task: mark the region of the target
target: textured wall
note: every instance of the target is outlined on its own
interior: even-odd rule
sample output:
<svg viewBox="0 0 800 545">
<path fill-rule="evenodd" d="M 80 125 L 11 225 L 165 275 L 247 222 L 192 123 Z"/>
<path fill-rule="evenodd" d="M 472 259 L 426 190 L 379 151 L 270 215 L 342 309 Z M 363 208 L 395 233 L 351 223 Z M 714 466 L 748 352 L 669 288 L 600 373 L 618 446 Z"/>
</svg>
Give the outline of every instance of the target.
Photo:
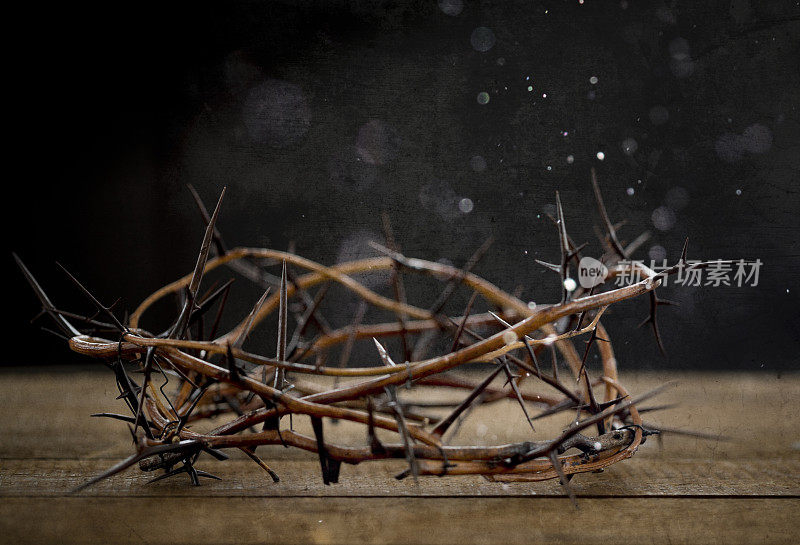
<svg viewBox="0 0 800 545">
<path fill-rule="evenodd" d="M 365 242 L 381 239 L 380 212 L 389 213 L 402 250 L 411 255 L 461 263 L 491 234 L 498 240 L 477 271 L 509 291 L 521 284 L 524 298 L 544 303 L 558 298 L 557 278 L 532 261 L 557 259 L 556 231 L 546 218 L 560 190 L 571 236 L 597 256 L 599 245 L 591 227 L 598 222 L 589 184 L 589 168 L 596 167 L 612 218 L 629 220 L 621 234 L 629 240 L 648 228 L 654 235 L 638 256 L 676 259 L 687 235 L 692 259 L 759 259 L 763 262 L 758 287 L 665 288 L 662 294 L 683 306 L 663 310 L 662 331 L 670 357 L 660 356 L 648 330 L 633 329 L 648 310 L 645 300 L 623 304 L 607 319 L 623 368 L 796 369 L 800 326 L 797 246 L 800 168 L 799 8 L 794 1 L 672 2 L 468 2 L 464 1 L 221 3 L 216 7 L 153 7 L 129 13 L 57 7 L 15 14 L 14 19 L 25 32 L 14 52 L 11 152 L 9 248 L 19 252 L 63 305 L 82 305 L 52 265 L 56 258 L 67 265 L 109 302 L 121 295 L 129 309 L 150 291 L 189 270 L 203 229 L 184 184 L 192 182 L 210 203 L 224 184 L 230 186 L 220 225 L 230 243 L 285 248 L 293 240 L 299 253 L 326 263 L 372 254 Z M 8 286 L 7 332 L 44 350 L 36 356 L 19 347 L 3 353 L 3 363 L 73 361 L 61 343 L 26 325 L 37 306 L 7 255 Z M 347 323 L 353 306 L 344 302 L 330 311 L 333 322 Z M 241 312 L 257 297 L 255 290 L 240 286 Z"/>
</svg>

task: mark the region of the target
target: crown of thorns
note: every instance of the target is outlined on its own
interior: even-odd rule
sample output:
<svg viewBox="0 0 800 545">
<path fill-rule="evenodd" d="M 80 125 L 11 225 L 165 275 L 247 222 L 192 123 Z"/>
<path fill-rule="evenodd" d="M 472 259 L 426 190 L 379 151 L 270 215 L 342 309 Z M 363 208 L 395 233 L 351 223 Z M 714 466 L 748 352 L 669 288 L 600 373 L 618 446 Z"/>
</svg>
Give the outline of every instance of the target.
<svg viewBox="0 0 800 545">
<path fill-rule="evenodd" d="M 498 481 L 558 479 L 572 498 L 568 481 L 573 474 L 597 471 L 632 456 L 647 435 L 664 430 L 644 423 L 637 405 L 664 387 L 633 398 L 619 380 L 611 339 L 601 323 L 603 312 L 613 303 L 639 296 L 649 296 L 650 311 L 646 319 L 663 351 L 657 320 L 658 307 L 670 303 L 655 296 L 663 278 L 685 268 L 705 268 L 712 262 L 686 264 L 686 243 L 677 264 L 658 273 L 628 258 L 647 238 L 646 232 L 626 246 L 617 237 L 592 170 L 592 185 L 604 231 L 600 236 L 605 252 L 601 260 L 608 271 L 605 281 L 590 288 L 567 289 L 571 266 L 579 262 L 584 245 L 576 246 L 568 235 L 560 198 L 556 192 L 556 224 L 561 254 L 559 264 L 538 262 L 559 274 L 563 288 L 560 303 L 531 306 L 471 272 L 492 241 L 487 241 L 461 269 L 400 254 L 385 215 L 386 246 L 371 244 L 382 256 L 325 266 L 291 253 L 268 249 L 227 248 L 216 226 L 225 189 L 210 216 L 194 189 L 189 187 L 206 225 L 194 271 L 151 294 L 131 315 L 121 319 L 65 269 L 70 279 L 97 309 L 90 317 L 57 309 L 17 255 L 16 261 L 42 304 L 42 314 L 52 318 L 73 351 L 103 360 L 114 373 L 119 392 L 131 414 L 94 414 L 127 422 L 136 448 L 128 458 L 79 487 L 84 488 L 137 464 L 144 471 L 162 471 L 153 481 L 185 472 L 196 485 L 201 477 L 218 478 L 194 467 L 201 453 L 224 461 L 226 449 L 239 449 L 278 481 L 278 475 L 255 452 L 260 445 L 281 445 L 317 452 L 324 484 L 337 483 L 341 464 L 403 457 L 409 466 L 396 478 L 476 474 Z M 571 415 L 569 424 L 557 437 L 495 446 L 452 446 L 446 439 L 474 406 L 514 398 L 533 433 L 535 418 L 561 412 Z M 204 273 L 224 265 L 264 288 L 264 294 L 236 327 L 221 335 L 218 330 L 233 280 L 199 291 Z M 332 329 L 319 308 L 331 284 L 340 284 L 360 300 L 351 326 Z M 155 335 L 140 326 L 144 313 L 158 300 L 176 294 L 182 302 L 180 313 L 167 330 Z M 415 306 L 405 301 L 404 274 L 429 275 L 445 284 L 433 305 Z M 242 347 L 252 330 L 273 312 L 277 313 L 277 348 L 274 358 L 245 351 Z M 364 426 L 366 440 L 364 446 L 338 446 L 323 426 L 324 418 L 351 421 Z M 469 392 L 460 402 L 449 404 L 406 401 L 404 389 L 418 390 L 423 401 L 433 388 Z M 390 271 L 394 298 L 382 296 L 355 280 L 353 276 Z M 346 366 L 355 341 L 374 340 L 377 366 Z M 475 383 L 447 372 L 477 362 L 490 369 L 484 380 Z M 444 307 L 458 289 L 472 292 L 462 316 L 446 316 Z M 396 320 L 386 323 L 361 323 L 369 305 L 393 312 Z M 451 349 L 445 353 L 425 358 L 433 337 L 447 336 Z M 636 267 L 642 280 L 607 290 L 608 281 L 631 272 Z M 313 437 L 294 431 L 292 415 L 310 418 Z M 401 340 L 402 360 L 395 361 L 384 344 L 391 336 Z M 521 382 L 538 380 L 550 393 L 522 393 Z M 308 375 L 336 377 L 330 386 L 322 387 L 302 379 Z M 593 347 L 599 352 L 602 370 L 590 370 L 587 361 Z M 478 296 L 498 312 L 471 313 Z M 444 417 L 434 418 L 424 413 L 426 406 L 450 409 Z M 571 371 L 572 379 L 559 377 L 557 352 Z M 328 365 L 326 356 L 333 347 L 341 349 L 338 364 Z M 197 422 L 213 420 L 217 427 L 200 433 Z M 379 441 L 377 430 L 396 435 L 395 442 Z M 528 408 L 539 405 L 546 410 L 532 419 Z M 572 341 L 579 336 L 586 338 L 582 354 Z M 506 378 L 503 386 L 491 386 L 499 374 Z M 269 265 L 281 267 L 280 276 L 269 274 Z M 553 362 L 544 369 L 544 351 Z M 497 330 L 485 338 L 478 331 Z M 290 315 L 295 326 L 290 336 Z"/>
</svg>

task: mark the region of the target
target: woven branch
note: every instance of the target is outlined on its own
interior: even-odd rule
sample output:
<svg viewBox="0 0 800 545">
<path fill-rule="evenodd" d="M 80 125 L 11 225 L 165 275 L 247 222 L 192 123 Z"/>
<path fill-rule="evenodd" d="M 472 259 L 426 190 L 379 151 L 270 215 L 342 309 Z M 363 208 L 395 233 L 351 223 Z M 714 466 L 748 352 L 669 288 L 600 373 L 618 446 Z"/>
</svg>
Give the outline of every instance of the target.
<svg viewBox="0 0 800 545">
<path fill-rule="evenodd" d="M 132 416 L 100 414 L 128 422 L 137 448 L 133 455 L 79 488 L 85 487 L 137 464 L 145 471 L 163 470 L 155 480 L 186 472 L 194 484 L 211 475 L 194 467 L 203 452 L 222 460 L 226 449 L 239 448 L 277 481 L 280 477 L 256 455 L 257 446 L 282 445 L 318 453 L 324 484 L 337 483 L 340 465 L 392 458 L 406 459 L 409 468 L 397 476 L 480 474 L 492 480 L 541 480 L 559 478 L 572 498 L 568 483 L 572 475 L 600 470 L 632 456 L 648 434 L 658 432 L 645 427 L 636 405 L 657 391 L 633 399 L 619 380 L 611 341 L 600 320 L 605 310 L 614 303 L 649 294 L 651 306 L 649 318 L 659 344 L 655 292 L 664 277 L 685 267 L 704 268 L 706 263 L 686 265 L 685 248 L 677 265 L 659 274 L 627 258 L 644 237 L 623 248 L 604 206 L 593 172 L 592 183 L 605 229 L 603 263 L 610 271 L 603 284 L 590 289 L 564 290 L 560 303 L 532 307 L 471 272 L 488 244 L 461 269 L 400 254 L 385 218 L 386 246 L 372 245 L 382 256 L 327 267 L 289 252 L 251 248 L 227 249 L 216 227 L 222 196 L 211 216 L 191 189 L 207 227 L 194 271 L 155 292 L 124 321 L 100 302 L 73 275 L 68 275 L 98 309 L 91 318 L 57 309 L 19 258 L 17 262 L 42 303 L 43 312 L 53 319 L 75 352 L 104 360 L 113 371 L 122 397 Z M 555 438 L 492 446 L 450 446 L 444 438 L 476 405 L 515 398 L 534 433 L 529 408 L 544 407 L 543 416 L 564 411 L 571 416 L 568 426 Z M 230 291 L 230 283 L 214 286 L 201 296 L 199 290 L 204 274 L 225 265 L 265 288 L 265 294 L 235 328 L 219 336 L 216 331 Z M 335 331 L 322 316 L 320 304 L 331 284 L 341 285 L 362 301 L 352 325 Z M 406 303 L 404 283 L 411 273 L 430 276 L 444 283 L 442 295 L 429 309 Z M 146 313 L 155 302 L 176 294 L 183 302 L 180 314 L 166 331 L 154 335 L 141 326 Z M 248 352 L 241 347 L 255 327 L 274 312 L 278 315 L 276 358 Z M 563 287 L 584 246 L 576 247 L 568 235 L 560 199 L 556 194 L 561 263 L 543 265 L 558 273 Z M 362 447 L 337 445 L 323 418 L 351 421 L 364 426 L 366 441 Z M 382 296 L 354 279 L 354 275 L 379 274 L 391 271 L 394 299 Z M 346 366 L 355 341 L 374 339 L 375 360 L 366 365 Z M 447 316 L 441 309 L 457 289 L 473 292 L 462 316 Z M 448 372 L 471 363 L 490 370 L 477 384 Z M 420 356 L 437 335 L 451 339 L 452 351 L 425 359 Z M 397 320 L 385 323 L 361 323 L 368 305 L 393 312 Z M 469 393 L 459 404 L 436 403 L 435 389 Z M 308 415 L 314 436 L 294 432 L 291 415 Z M 643 280 L 611 290 L 611 281 L 624 273 L 627 278 L 634 266 Z M 401 338 L 404 357 L 395 362 L 384 345 L 391 336 Z M 178 376 L 176 388 L 157 387 L 155 374 Z M 337 377 L 330 387 L 320 387 L 304 379 L 306 375 Z M 521 392 L 520 383 L 538 380 L 548 393 Z M 602 369 L 598 374 L 587 362 L 591 349 L 599 351 Z M 573 376 L 560 378 L 555 358 L 557 350 Z M 470 313 L 478 298 L 499 313 Z M 545 371 L 539 359 L 546 351 L 553 351 L 553 371 Z M 328 352 L 341 346 L 339 366 L 326 364 Z M 431 419 L 425 408 L 450 409 L 444 417 Z M 283 265 L 280 277 L 266 273 L 265 263 Z M 394 442 L 380 442 L 376 429 L 396 435 Z M 216 428 L 199 433 L 197 423 L 213 420 Z M 587 339 L 582 356 L 572 342 L 577 336 Z M 404 402 L 409 390 L 421 392 L 418 403 Z M 294 309 L 294 331 L 288 335 L 290 307 Z M 498 375 L 506 384 L 491 386 Z M 485 338 L 475 331 L 495 331 Z M 132 375 L 131 365 L 143 374 Z M 306 272 L 294 277 L 295 268 Z"/>
</svg>

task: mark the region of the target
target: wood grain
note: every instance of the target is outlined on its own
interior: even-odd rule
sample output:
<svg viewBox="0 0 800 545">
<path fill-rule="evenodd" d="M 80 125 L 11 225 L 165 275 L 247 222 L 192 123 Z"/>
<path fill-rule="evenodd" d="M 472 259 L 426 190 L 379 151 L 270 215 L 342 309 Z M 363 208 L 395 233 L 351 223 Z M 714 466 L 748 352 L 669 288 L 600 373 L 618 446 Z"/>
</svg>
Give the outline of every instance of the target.
<svg viewBox="0 0 800 545">
<path fill-rule="evenodd" d="M 272 543 L 295 542 L 332 543 L 406 543 L 521 542 L 578 543 L 615 541 L 689 543 L 788 543 L 796 541 L 800 492 L 799 414 L 800 376 L 688 374 L 684 376 L 645 374 L 627 378 L 633 392 L 642 392 L 670 377 L 679 381 L 655 401 L 680 405 L 647 417 L 665 426 L 685 426 L 697 431 L 732 437 L 732 441 L 665 436 L 662 441 L 651 438 L 634 457 L 599 474 L 582 475 L 572 481 L 580 509 L 574 510 L 556 482 L 524 483 L 491 483 L 479 477 L 422 478 L 419 485 L 392 478 L 403 466 L 402 460 L 343 466 L 340 484 L 324 487 L 314 455 L 276 447 L 258 450 L 283 479 L 276 485 L 257 467 L 240 455 L 225 463 L 208 460 L 198 465 L 224 478 L 194 488 L 181 478 L 145 484 L 150 475 L 133 469 L 73 496 L 67 492 L 130 452 L 129 438 L 120 423 L 87 418 L 91 412 L 120 409 L 111 377 L 95 369 L 69 370 L 52 368 L 33 372 L 7 369 L 0 374 L 0 543 L 138 543 Z M 507 412 L 520 410 L 510 401 L 475 410 L 455 442 L 477 437 L 483 443 L 523 440 L 531 435 L 520 418 L 506 418 Z M 363 430 L 342 423 L 330 427 L 339 441 L 359 444 Z M 542 437 L 558 429 L 559 421 L 543 422 L 536 429 Z"/>
</svg>

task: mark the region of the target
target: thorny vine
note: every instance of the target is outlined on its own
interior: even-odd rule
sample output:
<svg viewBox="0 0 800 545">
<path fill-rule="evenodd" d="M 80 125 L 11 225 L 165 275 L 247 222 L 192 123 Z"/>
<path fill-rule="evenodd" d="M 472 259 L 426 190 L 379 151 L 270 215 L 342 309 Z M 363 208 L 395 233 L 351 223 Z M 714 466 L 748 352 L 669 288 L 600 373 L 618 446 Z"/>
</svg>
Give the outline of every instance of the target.
<svg viewBox="0 0 800 545">
<path fill-rule="evenodd" d="M 593 170 L 592 183 L 603 226 L 605 283 L 588 289 L 563 290 L 560 303 L 531 307 L 471 272 L 491 242 L 483 245 L 462 269 L 404 256 L 397 247 L 385 216 L 386 246 L 372 245 L 383 256 L 326 266 L 285 251 L 250 248 L 227 248 L 216 226 L 225 190 L 210 215 L 192 187 L 189 187 L 207 227 L 193 272 L 156 291 L 122 320 L 67 271 L 69 278 L 97 309 L 92 317 L 57 309 L 16 254 L 17 263 L 41 302 L 42 313 L 50 316 L 73 351 L 104 360 L 115 376 L 117 387 L 131 415 L 95 414 L 127 422 L 136 447 L 134 454 L 81 486 L 79 490 L 138 464 L 143 471 L 163 470 L 153 481 L 184 472 L 197 485 L 200 477 L 217 478 L 194 467 L 201 453 L 224 461 L 226 449 L 238 448 L 277 481 L 279 477 L 255 452 L 260 445 L 284 445 L 318 453 L 324 484 L 337 483 L 341 464 L 404 457 L 409 467 L 398 476 L 479 474 L 496 481 L 558 479 L 572 498 L 569 481 L 574 474 L 597 471 L 632 456 L 647 435 L 660 431 L 643 423 L 637 404 L 657 394 L 658 390 L 632 398 L 618 379 L 613 348 L 600 319 L 610 304 L 647 294 L 651 306 L 647 320 L 663 350 L 655 313 L 662 301 L 655 294 L 664 277 L 686 268 L 704 268 L 709 263 L 686 264 L 686 246 L 674 267 L 658 273 L 628 258 L 646 238 L 645 234 L 624 247 L 606 210 Z M 535 419 L 562 411 L 575 411 L 568 427 L 556 438 L 492 446 L 450 446 L 444 438 L 475 406 L 507 398 L 516 399 L 533 432 Z M 225 265 L 261 286 L 265 293 L 237 326 L 222 335 L 217 332 L 233 281 L 213 285 L 202 296 L 199 289 L 205 273 Z M 333 330 L 319 308 L 331 284 L 342 285 L 362 301 L 350 326 Z M 422 412 L 426 404 L 405 402 L 400 394 L 405 389 L 448 389 L 471 392 L 458 404 L 431 403 L 427 406 L 450 407 L 449 414 L 433 421 Z M 403 281 L 405 273 L 425 274 L 445 283 L 440 296 L 429 309 L 407 304 Z M 585 244 L 577 247 L 568 234 L 560 197 L 556 192 L 557 228 L 562 260 L 557 264 L 539 263 L 559 274 L 563 287 Z M 241 346 L 256 326 L 275 311 L 279 320 L 275 358 L 245 351 Z M 147 310 L 156 302 L 173 294 L 183 302 L 178 316 L 168 329 L 156 335 L 139 326 Z M 365 427 L 367 445 L 359 447 L 337 445 L 326 436 L 323 418 L 357 422 Z M 394 299 L 381 296 L 355 280 L 353 275 L 390 270 Z M 380 365 L 346 367 L 355 341 L 373 339 Z M 473 291 L 463 316 L 447 316 L 442 309 L 458 288 Z M 491 368 L 485 379 L 476 384 L 447 372 L 475 362 Z M 643 280 L 603 292 L 601 288 L 632 267 L 639 267 Z M 395 313 L 395 321 L 373 324 L 361 323 L 368 304 Z M 452 337 L 450 352 L 424 359 L 430 341 L 437 334 Z M 295 432 L 292 417 L 306 414 L 312 423 L 313 437 Z M 523 393 L 519 387 L 524 380 L 537 380 L 553 391 L 547 394 Z M 384 344 L 389 337 L 401 338 L 403 362 L 395 362 Z M 313 385 L 301 379 L 305 375 L 337 377 L 331 388 Z M 572 381 L 558 375 L 557 350 L 573 374 Z M 588 357 L 593 347 L 600 353 L 602 371 L 590 369 Z M 471 313 L 478 296 L 498 312 Z M 327 364 L 327 351 L 342 345 L 339 364 Z M 194 424 L 212 419 L 219 424 L 212 431 L 198 432 Z M 393 443 L 378 440 L 377 428 L 397 435 Z M 264 264 L 282 264 L 280 277 L 269 274 Z M 545 351 L 552 353 L 552 369 L 548 372 L 542 359 Z M 290 300 L 294 302 L 294 331 L 289 335 Z M 587 337 L 581 356 L 572 338 Z M 503 387 L 491 387 L 500 373 L 507 379 Z M 545 407 L 541 414 L 531 419 L 530 406 Z M 154 375 L 163 375 L 164 383 L 158 387 Z M 486 338 L 477 331 L 497 330 Z M 164 388 L 177 376 L 177 387 Z M 294 267 L 308 272 L 296 277 Z"/>
</svg>

